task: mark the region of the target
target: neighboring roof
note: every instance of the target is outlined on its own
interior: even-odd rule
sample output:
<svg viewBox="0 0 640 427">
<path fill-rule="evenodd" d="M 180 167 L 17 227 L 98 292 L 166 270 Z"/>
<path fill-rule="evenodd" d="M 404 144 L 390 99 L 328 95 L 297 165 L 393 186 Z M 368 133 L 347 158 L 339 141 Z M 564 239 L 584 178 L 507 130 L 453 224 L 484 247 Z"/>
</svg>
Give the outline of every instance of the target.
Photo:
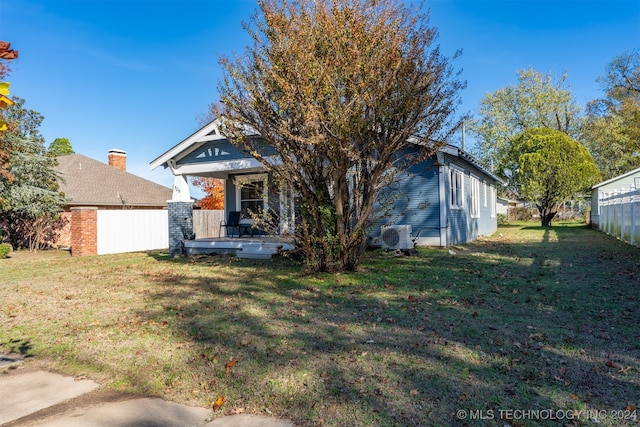
<svg viewBox="0 0 640 427">
<path fill-rule="evenodd" d="M 632 170 L 626 173 L 610 179 L 606 181 L 600 183 L 593 186 L 592 189 L 595 189 L 602 186 L 616 181 L 630 176 L 636 174 L 640 174 L 640 168 Z"/>
<path fill-rule="evenodd" d="M 120 206 L 158 207 L 167 206 L 167 201 L 172 199 L 172 190 L 163 186 L 80 154 L 73 154 L 57 157 L 58 164 L 55 169 L 61 176 L 60 189 L 71 201 L 68 205 L 99 206 Z"/>
</svg>

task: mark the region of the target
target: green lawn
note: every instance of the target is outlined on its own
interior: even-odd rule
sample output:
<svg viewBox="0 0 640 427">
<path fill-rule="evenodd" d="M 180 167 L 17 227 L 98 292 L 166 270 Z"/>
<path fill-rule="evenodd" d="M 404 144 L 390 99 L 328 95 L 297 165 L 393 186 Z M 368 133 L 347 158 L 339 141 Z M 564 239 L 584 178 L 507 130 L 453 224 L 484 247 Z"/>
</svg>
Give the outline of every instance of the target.
<svg viewBox="0 0 640 427">
<path fill-rule="evenodd" d="M 253 261 L 221 256 L 171 260 L 159 252 L 76 258 L 65 252 L 17 253 L 0 262 L 0 351 L 23 352 L 32 364 L 90 377 L 111 388 L 205 407 L 222 395 L 226 403 L 214 414 L 247 413 L 273 414 L 304 426 L 597 425 L 601 426 L 638 425 L 618 418 L 633 414 L 640 402 L 640 250 L 580 225 L 562 224 L 546 230 L 531 223 L 503 226 L 494 236 L 454 249 L 454 256 L 446 249 L 421 249 L 416 257 L 399 257 L 378 250 L 369 253 L 360 273 L 304 275 L 300 264 L 284 259 Z"/>
</svg>

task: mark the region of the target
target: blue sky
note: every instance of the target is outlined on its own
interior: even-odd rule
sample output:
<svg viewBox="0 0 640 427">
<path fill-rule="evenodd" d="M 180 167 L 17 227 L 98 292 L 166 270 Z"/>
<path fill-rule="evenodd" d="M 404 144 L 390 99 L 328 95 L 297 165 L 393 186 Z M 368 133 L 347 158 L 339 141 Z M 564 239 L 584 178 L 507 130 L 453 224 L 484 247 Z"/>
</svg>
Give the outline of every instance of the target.
<svg viewBox="0 0 640 427">
<path fill-rule="evenodd" d="M 26 99 L 26 106 L 45 115 L 41 131 L 48 143 L 59 137 L 68 138 L 76 152 L 106 163 L 108 149 L 117 148 L 128 152 L 128 171 L 170 187 L 173 180 L 170 172 L 158 169 L 152 172 L 148 163 L 201 127 L 197 117 L 206 115 L 209 104 L 217 100 L 217 87 L 222 75 L 218 56 L 242 52 L 250 41 L 240 22 L 249 21 L 257 6 L 255 0 L 113 0 L 109 1 L 87 0 L 0 0 L 0 40 L 9 41 L 19 52 L 19 60 L 12 61 L 11 94 Z M 480 101 L 486 94 L 516 82 L 516 71 L 528 68 L 558 76 L 566 71 L 576 101 L 581 105 L 604 94 L 595 79 L 604 74 L 605 67 L 615 56 L 640 47 L 640 0 L 540 0 L 536 1 L 426 0 L 424 5 L 431 10 L 431 24 L 439 29 L 441 52 L 450 57 L 460 48 L 464 54 L 452 63 L 469 85 L 462 95 L 461 113 L 477 114 Z"/>
</svg>

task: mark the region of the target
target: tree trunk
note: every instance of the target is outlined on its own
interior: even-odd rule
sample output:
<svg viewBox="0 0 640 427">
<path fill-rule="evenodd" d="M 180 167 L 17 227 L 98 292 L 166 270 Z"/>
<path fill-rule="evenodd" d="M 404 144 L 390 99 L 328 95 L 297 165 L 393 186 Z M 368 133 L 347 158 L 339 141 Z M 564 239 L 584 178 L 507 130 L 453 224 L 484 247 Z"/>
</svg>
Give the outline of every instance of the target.
<svg viewBox="0 0 640 427">
<path fill-rule="evenodd" d="M 556 214 L 556 212 L 546 212 L 542 213 L 541 211 L 541 223 L 542 227 L 551 227 L 551 223 Z"/>
</svg>

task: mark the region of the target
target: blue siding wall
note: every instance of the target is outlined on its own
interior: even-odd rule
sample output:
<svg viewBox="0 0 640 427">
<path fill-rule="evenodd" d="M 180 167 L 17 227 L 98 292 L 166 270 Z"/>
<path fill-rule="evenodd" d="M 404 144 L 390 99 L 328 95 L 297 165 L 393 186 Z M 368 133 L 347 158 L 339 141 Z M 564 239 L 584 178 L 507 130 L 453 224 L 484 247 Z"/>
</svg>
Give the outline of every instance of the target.
<svg viewBox="0 0 640 427">
<path fill-rule="evenodd" d="M 491 186 L 495 190 L 496 184 L 494 180 L 483 173 L 471 164 L 455 156 L 446 155 L 445 159 L 447 175 L 445 181 L 447 220 L 447 244 L 460 244 L 475 240 L 480 236 L 493 234 L 497 229 L 497 218 L 491 216 L 491 204 L 495 201 L 491 199 Z M 463 191 L 463 209 L 452 209 L 450 202 L 450 184 L 449 172 L 452 164 L 455 169 L 463 171 L 464 176 Z M 479 218 L 471 218 L 471 176 L 479 180 L 480 184 L 479 189 Z M 486 184 L 486 201 L 484 188 Z"/>
<path fill-rule="evenodd" d="M 470 185 L 470 179 L 467 168 L 467 163 L 457 157 L 445 155 L 446 172 L 445 183 L 445 198 L 447 223 L 445 224 L 447 236 L 446 240 L 448 244 L 457 244 L 464 243 L 470 240 L 470 235 L 473 235 L 477 225 L 472 220 L 469 213 L 470 199 L 470 195 L 469 191 Z M 462 209 L 452 208 L 450 201 L 451 184 L 449 171 L 452 169 L 451 165 L 455 165 L 457 169 L 464 172 L 463 191 L 463 205 Z"/>
<path fill-rule="evenodd" d="M 491 189 L 493 188 L 493 194 L 497 195 L 496 185 L 494 181 L 486 176 L 481 179 L 480 190 L 480 217 L 478 220 L 478 236 L 489 236 L 496 232 L 497 228 L 497 224 L 496 209 L 495 205 L 496 201 L 496 197 L 492 197 Z M 493 211 L 491 206 L 492 202 L 494 204 Z"/>
<path fill-rule="evenodd" d="M 226 212 L 233 211 L 237 211 L 236 188 L 233 181 L 233 175 L 230 175 L 228 179 L 225 180 L 225 197 L 224 204 Z"/>
<path fill-rule="evenodd" d="M 439 213 L 438 167 L 434 165 L 434 160 L 431 159 L 409 168 L 408 173 L 401 174 L 395 182 L 388 189 L 384 191 L 380 200 L 384 200 L 385 197 L 390 197 L 393 201 L 392 205 L 373 229 L 370 235 L 375 236 L 381 235 L 380 226 L 385 224 L 412 225 L 413 236 L 417 235 L 421 238 L 428 238 L 439 239 L 440 222 Z"/>
</svg>

